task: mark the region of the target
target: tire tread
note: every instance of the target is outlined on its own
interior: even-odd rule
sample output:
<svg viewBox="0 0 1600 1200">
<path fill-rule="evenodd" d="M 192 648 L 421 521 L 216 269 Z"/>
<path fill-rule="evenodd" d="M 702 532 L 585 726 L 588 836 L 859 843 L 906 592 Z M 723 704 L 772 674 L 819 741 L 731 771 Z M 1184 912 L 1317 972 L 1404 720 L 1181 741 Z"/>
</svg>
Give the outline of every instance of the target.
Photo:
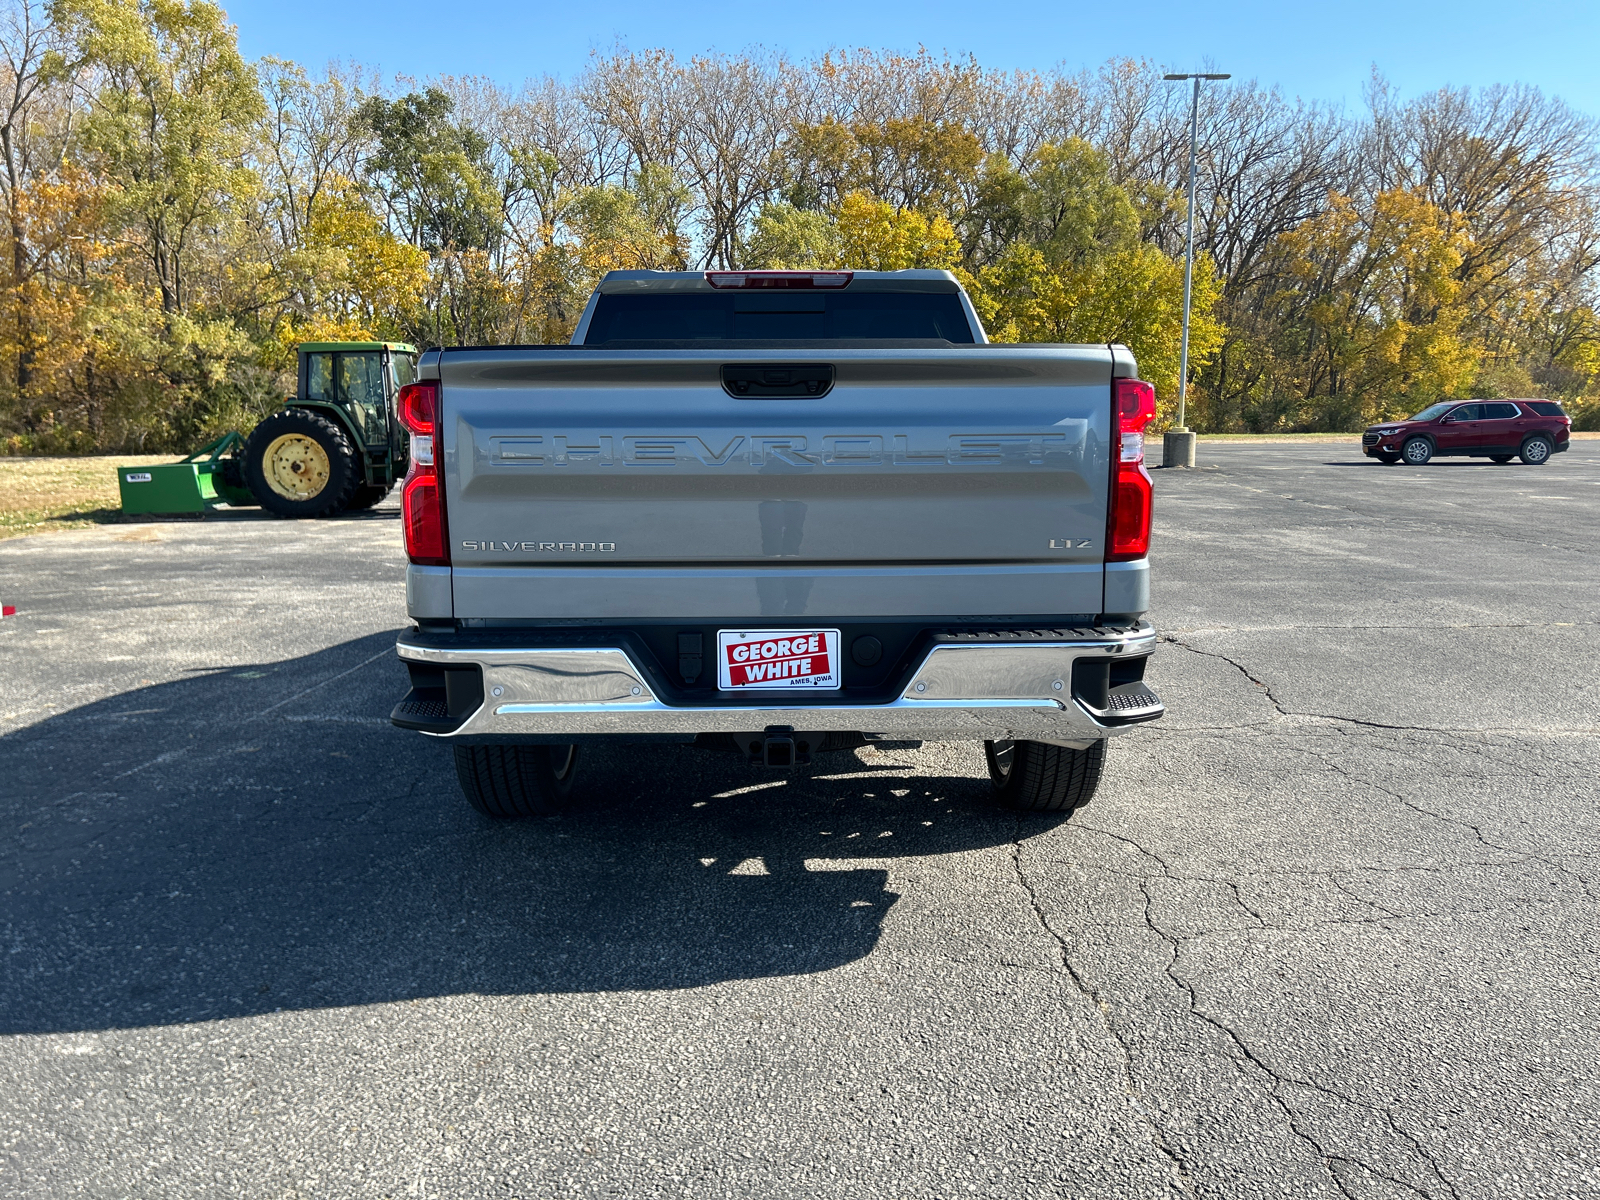
<svg viewBox="0 0 1600 1200">
<path fill-rule="evenodd" d="M 1000 778 L 994 765 L 992 743 L 987 744 L 993 782 L 998 798 L 1009 807 L 1027 811 L 1071 813 L 1088 802 L 1096 791 L 1103 772 L 1106 742 L 1101 738 L 1085 750 L 1033 742 L 1014 741 L 1012 767 L 1008 776 Z"/>
<path fill-rule="evenodd" d="M 364 478 L 358 454 L 343 429 L 320 413 L 306 409 L 288 408 L 267 417 L 252 432 L 246 446 L 245 478 L 262 508 L 284 517 L 317 519 L 336 515 L 345 510 Z M 267 445 L 277 437 L 289 432 L 311 432 L 330 450 L 330 467 L 343 475 L 342 481 L 309 501 L 291 501 L 277 494 L 267 485 L 259 463 Z"/>
<path fill-rule="evenodd" d="M 453 746 L 457 779 L 468 802 L 476 811 L 492 818 L 507 819 L 532 816 L 551 811 L 571 781 L 557 782 L 551 765 L 550 747 L 513 745 Z"/>
</svg>

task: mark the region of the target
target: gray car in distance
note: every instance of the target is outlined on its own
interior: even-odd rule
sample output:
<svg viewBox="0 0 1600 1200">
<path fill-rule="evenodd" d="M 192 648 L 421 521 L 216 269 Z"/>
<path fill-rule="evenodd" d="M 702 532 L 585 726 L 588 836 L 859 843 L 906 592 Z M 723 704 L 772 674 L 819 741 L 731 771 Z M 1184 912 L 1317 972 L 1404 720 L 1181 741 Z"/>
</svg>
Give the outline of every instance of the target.
<svg viewBox="0 0 1600 1200">
<path fill-rule="evenodd" d="M 590 300 L 570 346 L 431 349 L 397 405 L 412 438 L 411 471 L 404 488 L 408 611 L 415 624 L 398 642 L 412 688 L 393 711 L 393 723 L 451 745 L 465 796 L 484 814 L 511 817 L 542 811 L 576 786 L 582 747 L 596 739 L 694 743 L 779 769 L 876 740 L 982 739 L 998 801 L 1019 808 L 1070 812 L 1094 793 L 1108 738 L 1165 711 L 1143 680 L 1156 635 L 1146 621 L 1151 490 L 1142 447 L 1155 396 L 1121 345 L 992 345 L 956 278 L 944 272 L 611 272 Z"/>
</svg>

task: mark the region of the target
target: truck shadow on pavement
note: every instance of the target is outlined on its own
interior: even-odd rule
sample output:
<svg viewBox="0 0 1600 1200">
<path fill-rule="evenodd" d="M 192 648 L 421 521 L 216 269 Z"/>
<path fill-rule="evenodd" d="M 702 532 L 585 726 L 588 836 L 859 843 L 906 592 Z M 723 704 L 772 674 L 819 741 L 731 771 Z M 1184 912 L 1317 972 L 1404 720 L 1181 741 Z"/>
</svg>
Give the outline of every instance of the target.
<svg viewBox="0 0 1600 1200">
<path fill-rule="evenodd" d="M 387 725 L 387 710 L 405 686 L 388 631 L 285 662 L 216 668 L 57 714 L 0 738 L 1 818 L 12 835 L 0 871 L 0 1033 L 19 1034 L 138 1027 L 469 993 L 504 995 L 674 988 L 829 970 L 871 954 L 893 902 L 885 860 L 1004 845 L 1059 822 L 994 811 L 973 753 L 950 775 L 919 773 L 905 752 L 834 753 L 791 775 L 758 772 L 731 755 L 678 746 L 587 751 L 580 799 L 555 816 L 498 824 L 476 816 L 458 794 L 448 749 Z"/>
</svg>

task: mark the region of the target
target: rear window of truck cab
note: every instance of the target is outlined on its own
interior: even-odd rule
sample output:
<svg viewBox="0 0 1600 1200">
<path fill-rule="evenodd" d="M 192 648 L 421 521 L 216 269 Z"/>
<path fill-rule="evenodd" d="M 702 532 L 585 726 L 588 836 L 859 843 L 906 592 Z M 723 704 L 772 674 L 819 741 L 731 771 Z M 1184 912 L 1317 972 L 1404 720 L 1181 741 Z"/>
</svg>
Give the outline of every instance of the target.
<svg viewBox="0 0 1600 1200">
<path fill-rule="evenodd" d="M 975 338 L 957 293 L 863 291 L 824 293 L 804 289 L 775 292 L 715 291 L 600 295 L 583 345 L 652 342 L 771 342 L 851 339 L 894 340 L 934 340 L 973 345 Z"/>
</svg>

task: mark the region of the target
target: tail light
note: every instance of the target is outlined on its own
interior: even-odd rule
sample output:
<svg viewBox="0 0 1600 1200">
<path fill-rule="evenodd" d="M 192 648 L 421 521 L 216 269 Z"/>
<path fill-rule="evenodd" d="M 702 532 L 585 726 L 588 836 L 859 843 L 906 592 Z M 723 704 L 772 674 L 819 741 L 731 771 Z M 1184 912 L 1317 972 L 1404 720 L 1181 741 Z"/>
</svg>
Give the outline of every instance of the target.
<svg viewBox="0 0 1600 1200">
<path fill-rule="evenodd" d="M 751 271 L 745 272 L 707 271 L 704 276 L 710 286 L 717 289 L 785 289 L 806 288 L 836 289 L 846 287 L 854 277 L 852 271 Z"/>
<path fill-rule="evenodd" d="M 1107 561 L 1124 561 L 1144 558 L 1148 552 L 1151 525 L 1153 494 L 1152 481 L 1144 465 L 1144 433 L 1155 412 L 1155 394 L 1151 384 L 1136 379 L 1122 378 L 1114 381 L 1115 408 L 1118 431 L 1118 452 L 1111 492 L 1107 537 Z"/>
<path fill-rule="evenodd" d="M 438 472 L 442 454 L 442 427 L 438 417 L 439 382 L 430 380 L 411 383 L 402 388 L 396 400 L 397 417 L 410 434 L 410 465 L 402 490 L 403 529 L 407 554 L 412 564 L 448 566 L 450 562 L 446 530 L 444 493 Z"/>
</svg>

